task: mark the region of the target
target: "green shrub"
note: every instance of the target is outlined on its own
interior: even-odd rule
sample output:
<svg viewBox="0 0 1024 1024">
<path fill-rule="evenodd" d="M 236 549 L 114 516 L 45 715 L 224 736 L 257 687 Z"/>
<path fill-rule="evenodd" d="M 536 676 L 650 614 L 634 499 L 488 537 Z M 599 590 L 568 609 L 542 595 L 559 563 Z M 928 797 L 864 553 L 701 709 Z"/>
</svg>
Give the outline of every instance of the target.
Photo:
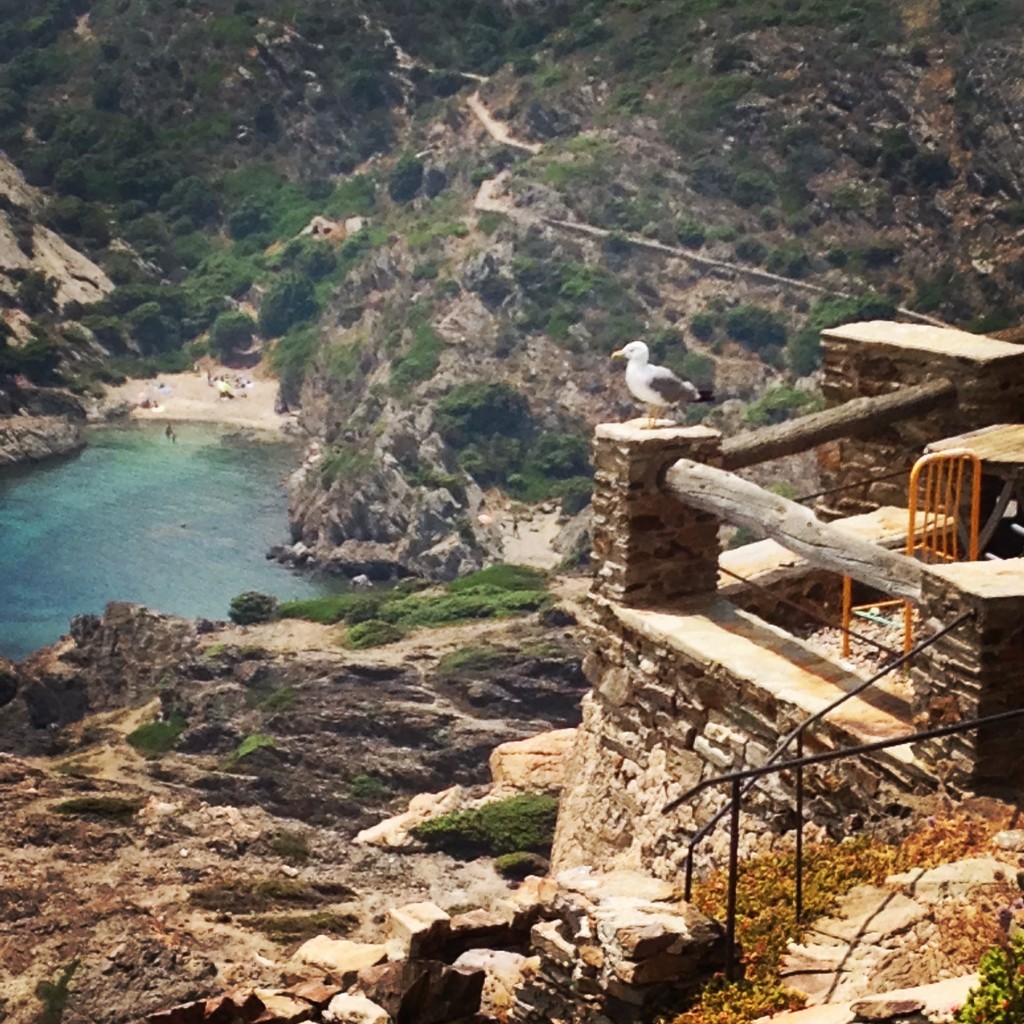
<svg viewBox="0 0 1024 1024">
<path fill-rule="evenodd" d="M 245 625 L 270 621 L 277 617 L 277 600 L 274 596 L 252 591 L 246 591 L 231 599 L 229 610 L 229 618 L 236 624 Z"/>
<path fill-rule="evenodd" d="M 787 384 L 782 384 L 771 388 L 759 399 L 748 406 L 744 414 L 744 422 L 755 427 L 782 422 L 799 413 L 814 411 L 822 407 L 821 400 L 805 391 Z"/>
<path fill-rule="evenodd" d="M 345 911 L 322 910 L 309 913 L 298 913 L 256 914 L 246 920 L 246 925 L 262 932 L 275 943 L 292 943 L 321 934 L 334 935 L 347 935 L 361 922 L 358 915 Z"/>
<path fill-rule="evenodd" d="M 495 859 L 494 866 L 499 875 L 507 879 L 520 881 L 531 875 L 543 876 L 547 873 L 548 862 L 545 858 L 537 854 L 528 852 L 515 852 L 500 855 Z"/>
<path fill-rule="evenodd" d="M 289 686 L 284 686 L 276 689 L 257 704 L 259 710 L 267 712 L 281 712 L 293 709 L 295 705 L 295 690 Z"/>
<path fill-rule="evenodd" d="M 717 319 L 714 315 L 704 312 L 693 314 L 690 320 L 690 328 L 694 335 L 698 339 L 706 341 L 713 337 L 717 323 Z"/>
<path fill-rule="evenodd" d="M 484 568 L 448 584 L 448 590 L 453 593 L 462 593 L 483 587 L 508 591 L 537 591 L 546 590 L 548 585 L 548 576 L 541 570 L 521 565 L 499 564 Z"/>
<path fill-rule="evenodd" d="M 231 770 L 243 759 L 264 748 L 275 748 L 276 744 L 272 736 L 256 732 L 248 735 L 241 741 L 235 751 L 224 759 L 223 766 L 224 770 Z"/>
<path fill-rule="evenodd" d="M 544 608 L 551 602 L 548 593 L 533 590 L 511 591 L 481 586 L 464 592 L 439 595 L 419 595 L 389 602 L 381 607 L 381 619 L 402 627 L 411 628 L 437 626 L 484 618 L 497 618 L 522 614 Z"/>
<path fill-rule="evenodd" d="M 312 283 L 307 279 L 292 275 L 286 275 L 277 281 L 262 299 L 259 315 L 259 325 L 261 333 L 267 338 L 276 337 L 284 334 L 295 325 L 312 319 L 318 311 Z"/>
<path fill-rule="evenodd" d="M 126 741 L 149 758 L 155 758 L 171 751 L 186 726 L 185 718 L 175 711 L 168 720 L 151 722 L 138 727 L 126 736 Z"/>
<path fill-rule="evenodd" d="M 728 313 L 725 324 L 727 334 L 732 338 L 751 350 L 756 351 L 768 345 L 783 345 L 786 340 L 786 323 L 780 315 L 766 308 L 750 304 L 744 304 L 735 308 Z"/>
<path fill-rule="evenodd" d="M 270 839 L 269 846 L 273 852 L 290 863 L 305 863 L 309 859 L 311 852 L 307 838 L 304 834 L 291 830 L 281 830 Z"/>
<path fill-rule="evenodd" d="M 392 365 L 390 379 L 392 391 L 399 394 L 405 393 L 416 384 L 431 378 L 437 369 L 440 359 L 440 349 L 444 340 L 429 323 L 421 323 L 413 329 L 413 342 L 408 352 L 400 359 Z"/>
<path fill-rule="evenodd" d="M 324 487 L 328 488 L 339 479 L 354 479 L 367 470 L 372 464 L 372 454 L 362 445 L 345 442 L 331 447 L 323 456 L 319 469 L 321 482 Z"/>
<path fill-rule="evenodd" d="M 349 782 L 348 789 L 352 798 L 363 803 L 373 803 L 383 801 L 390 796 L 390 787 L 377 775 L 361 773 L 353 777 Z"/>
<path fill-rule="evenodd" d="M 283 386 L 293 391 L 297 391 L 311 362 L 316 349 L 317 331 L 313 325 L 294 326 L 274 345 L 270 355 L 270 365 L 281 381 Z"/>
<path fill-rule="evenodd" d="M 437 665 L 437 674 L 442 677 L 449 677 L 464 673 L 478 673 L 494 667 L 506 659 L 509 653 L 506 649 L 488 645 L 462 647 L 444 656 Z"/>
<path fill-rule="evenodd" d="M 284 618 L 300 618 L 331 625 L 343 621 L 353 624 L 366 621 L 376 616 L 381 604 L 391 595 L 387 591 L 373 594 L 344 593 L 282 603 L 279 607 L 279 617 Z"/>
<path fill-rule="evenodd" d="M 103 818 L 124 823 L 133 818 L 142 805 L 142 799 L 113 796 L 85 796 L 68 799 L 54 806 L 55 813 L 67 816 L 77 816 Z"/>
<path fill-rule="evenodd" d="M 424 823 L 412 829 L 414 836 L 432 849 L 439 849 L 456 856 L 469 857 L 523 852 L 548 853 L 553 838 L 558 806 L 558 799 L 546 794 L 524 794 L 465 811 L 455 812 Z"/>
<path fill-rule="evenodd" d="M 406 154 L 399 160 L 389 175 L 388 190 L 391 199 L 397 203 L 406 203 L 412 200 L 419 191 L 423 183 L 424 175 L 424 166 L 422 162 L 411 155 Z"/>
<path fill-rule="evenodd" d="M 462 448 L 477 436 L 521 436 L 532 424 L 529 406 L 524 396 L 508 384 L 501 382 L 480 382 L 456 386 L 439 400 L 436 407 L 439 427 L 446 440 L 455 447 Z"/>
<path fill-rule="evenodd" d="M 786 345 L 787 358 L 791 369 L 799 375 L 809 374 L 819 366 L 821 348 L 820 335 L 823 330 L 843 324 L 865 320 L 888 319 L 895 315 L 895 305 L 890 300 L 872 293 L 866 293 L 856 298 L 827 297 L 819 300 L 812 309 L 804 326 Z"/>
<path fill-rule="evenodd" d="M 953 1018 L 957 1024 L 1020 1024 L 1024 1019 L 1024 933 L 1019 932 L 1003 946 L 994 947 L 984 955 L 979 964 L 979 980 L 969 993 L 966 1001 Z"/>
<path fill-rule="evenodd" d="M 393 623 L 376 619 L 368 619 L 349 628 L 345 637 L 345 646 L 356 650 L 385 645 L 396 642 L 402 639 L 404 635 L 404 631 Z"/>
<path fill-rule="evenodd" d="M 250 316 L 238 310 L 231 310 L 220 314 L 210 327 L 209 342 L 212 350 L 222 356 L 249 346 L 256 331 L 256 323 Z"/>
</svg>

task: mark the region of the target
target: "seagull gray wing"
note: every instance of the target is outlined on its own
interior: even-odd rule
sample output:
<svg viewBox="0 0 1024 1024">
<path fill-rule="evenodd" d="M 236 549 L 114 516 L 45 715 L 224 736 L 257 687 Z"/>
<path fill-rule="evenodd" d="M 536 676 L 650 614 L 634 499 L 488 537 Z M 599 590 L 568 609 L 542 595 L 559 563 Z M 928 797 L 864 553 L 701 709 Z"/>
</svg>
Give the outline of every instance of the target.
<svg viewBox="0 0 1024 1024">
<path fill-rule="evenodd" d="M 650 366 L 649 371 L 649 386 L 663 398 L 665 406 L 696 401 L 700 400 L 700 392 L 692 383 L 681 379 L 668 368 L 659 366 Z"/>
</svg>

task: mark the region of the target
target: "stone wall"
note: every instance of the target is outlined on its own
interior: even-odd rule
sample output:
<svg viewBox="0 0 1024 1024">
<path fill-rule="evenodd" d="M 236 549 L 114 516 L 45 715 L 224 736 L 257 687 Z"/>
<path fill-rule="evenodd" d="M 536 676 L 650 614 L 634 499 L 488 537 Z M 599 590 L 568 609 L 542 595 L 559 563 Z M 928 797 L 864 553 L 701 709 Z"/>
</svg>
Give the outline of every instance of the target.
<svg viewBox="0 0 1024 1024">
<path fill-rule="evenodd" d="M 858 437 L 839 440 L 822 466 L 822 490 L 833 488 L 896 472 L 898 476 L 825 497 L 819 504 L 819 514 L 832 518 L 871 510 L 881 504 L 906 505 L 907 475 L 927 443 L 995 423 L 1018 422 L 1024 409 L 1024 347 L 955 330 L 879 321 L 847 325 L 823 332 L 823 392 L 830 405 L 859 397 L 880 395 L 932 379 L 947 377 L 958 387 L 956 402 Z"/>
<path fill-rule="evenodd" d="M 699 782 L 735 770 L 764 764 L 780 737 L 810 713 L 807 694 L 792 693 L 783 669 L 794 658 L 794 679 L 801 678 L 796 659 L 803 658 L 810 677 L 825 679 L 829 671 L 843 672 L 809 653 L 798 641 L 752 618 L 693 603 L 693 636 L 702 630 L 702 610 L 731 622 L 737 642 L 745 632 L 743 649 L 729 651 L 713 637 L 705 650 L 684 641 L 670 645 L 637 620 L 640 614 L 599 599 L 588 631 L 590 648 L 583 665 L 594 690 L 583 699 L 583 721 L 568 761 L 552 859 L 555 870 L 588 863 L 602 870 L 644 870 L 659 878 L 678 879 L 686 858 L 687 837 L 714 815 L 728 797 L 724 786 L 710 788 L 692 802 L 665 816 L 662 808 Z M 869 817 L 909 790 L 927 788 L 928 779 L 915 765 L 882 757 L 869 762 L 845 762 L 835 768 L 818 768 L 807 774 L 807 815 L 822 824 L 841 825 L 845 816 Z M 753 816 L 744 822 L 743 852 L 750 855 L 759 845 L 767 819 L 776 830 L 793 826 L 793 778 L 772 774 L 744 799 L 743 808 Z M 817 728 L 807 739 L 807 753 L 848 745 L 871 738 L 887 722 L 897 735 L 905 726 L 871 706 L 859 711 L 866 732 L 850 736 L 850 718 Z M 719 856 L 729 829 L 724 822 L 717 847 L 711 842 L 701 848 L 702 857 Z M 762 665 L 754 660 L 754 641 L 775 645 Z"/>
<path fill-rule="evenodd" d="M 922 730 L 970 718 L 987 716 L 1024 706 L 1024 560 L 965 563 L 930 567 L 925 575 L 922 598 L 922 613 L 934 625 L 950 623 L 966 611 L 972 617 L 923 653 L 912 670 L 915 722 Z M 1024 720 L 922 743 L 916 755 L 955 792 L 982 789 L 1015 795 L 1024 783 L 1020 757 L 1024 744 Z"/>
<path fill-rule="evenodd" d="M 689 508 L 662 492 L 659 485 L 666 468 L 683 457 L 713 465 L 720 464 L 720 433 L 701 427 L 645 430 L 642 420 L 621 424 L 603 424 L 596 427 L 593 450 L 595 470 L 592 529 L 595 570 L 594 591 L 613 600 L 636 606 L 667 606 L 690 594 L 711 592 L 716 586 L 719 554 L 718 523 L 714 517 Z"/>
</svg>

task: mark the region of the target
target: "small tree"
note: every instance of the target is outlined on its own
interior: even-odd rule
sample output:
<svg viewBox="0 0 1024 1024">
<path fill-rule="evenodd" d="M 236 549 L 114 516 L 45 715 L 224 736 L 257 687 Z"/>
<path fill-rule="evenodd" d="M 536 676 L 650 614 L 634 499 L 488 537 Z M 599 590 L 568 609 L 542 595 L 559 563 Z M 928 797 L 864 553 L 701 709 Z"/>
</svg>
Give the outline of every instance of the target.
<svg viewBox="0 0 1024 1024">
<path fill-rule="evenodd" d="M 210 328 L 209 339 L 211 349 L 224 357 L 234 351 L 247 347 L 251 342 L 256 330 L 256 322 L 246 314 L 237 310 L 230 310 L 219 315 Z"/>
<path fill-rule="evenodd" d="M 229 608 L 229 616 L 232 622 L 241 625 L 245 625 L 270 621 L 277 617 L 278 603 L 275 597 L 255 591 L 247 591 L 238 595 L 231 600 Z"/>
<path fill-rule="evenodd" d="M 309 320 L 314 317 L 318 309 L 312 285 L 308 280 L 291 275 L 282 278 L 272 287 L 263 300 L 259 316 L 260 332 L 267 338 L 283 335 L 289 328 L 298 323 Z"/>
</svg>

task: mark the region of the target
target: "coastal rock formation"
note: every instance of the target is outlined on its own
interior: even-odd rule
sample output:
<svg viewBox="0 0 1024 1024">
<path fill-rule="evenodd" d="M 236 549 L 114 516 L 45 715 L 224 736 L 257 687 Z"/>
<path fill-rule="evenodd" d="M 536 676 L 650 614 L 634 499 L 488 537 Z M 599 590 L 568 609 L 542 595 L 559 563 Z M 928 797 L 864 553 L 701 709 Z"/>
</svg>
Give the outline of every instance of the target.
<svg viewBox="0 0 1024 1024">
<path fill-rule="evenodd" d="M 82 425 L 61 417 L 43 417 L 19 416 L 0 418 L 0 466 L 39 461 L 55 456 L 71 453 L 85 446 Z"/>
<path fill-rule="evenodd" d="M 90 714 L 154 704 L 144 722 L 156 719 L 174 731 L 176 749 L 183 753 L 181 776 L 220 802 L 243 806 L 253 804 L 308 820 L 342 822 L 350 834 L 381 819 L 377 809 L 394 797 L 457 784 L 472 786 L 488 780 L 488 758 L 496 744 L 575 724 L 584 683 L 576 650 L 564 641 L 533 654 L 508 650 L 488 668 L 443 675 L 393 658 L 375 661 L 372 652 L 273 654 L 254 642 L 244 647 L 217 642 L 216 633 L 200 633 L 197 624 L 127 603 L 111 603 L 103 616 L 80 616 L 73 620 L 69 638 L 0 673 L 0 750 L 27 755 L 71 751 L 75 742 L 64 728 Z M 524 639 L 551 635 L 541 623 L 509 625 Z M 474 700 L 473 688 L 485 687 L 487 700 Z"/>
<path fill-rule="evenodd" d="M 0 467 L 22 463 L 39 461 L 78 450 L 86 444 L 84 430 L 86 413 L 82 404 L 68 393 L 56 388 L 37 388 L 0 377 Z"/>
</svg>

